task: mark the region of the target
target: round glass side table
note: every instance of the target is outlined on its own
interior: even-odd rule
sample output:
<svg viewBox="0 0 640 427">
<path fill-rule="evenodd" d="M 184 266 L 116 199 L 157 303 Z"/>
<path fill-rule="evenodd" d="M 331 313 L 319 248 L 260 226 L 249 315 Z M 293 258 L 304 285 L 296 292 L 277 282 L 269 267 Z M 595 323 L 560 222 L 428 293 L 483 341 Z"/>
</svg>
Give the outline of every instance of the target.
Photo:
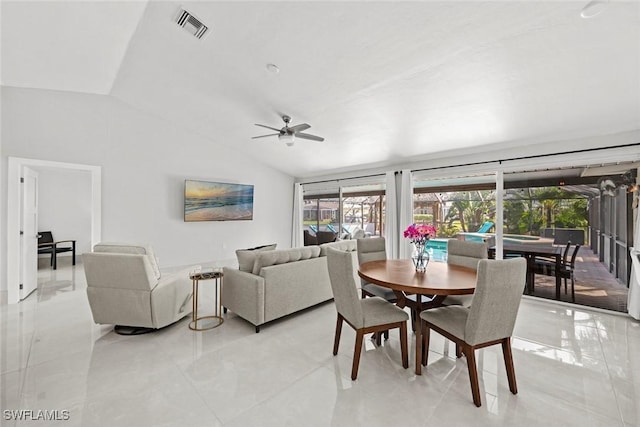
<svg viewBox="0 0 640 427">
<path fill-rule="evenodd" d="M 193 303 L 192 320 L 189 324 L 189 329 L 196 331 L 202 331 L 212 329 L 221 325 L 225 321 L 222 317 L 221 294 L 223 283 L 223 273 L 221 268 L 192 272 L 189 276 L 192 281 L 193 287 Z M 214 314 L 198 317 L 199 283 L 201 280 L 213 280 L 215 300 L 214 307 Z"/>
</svg>

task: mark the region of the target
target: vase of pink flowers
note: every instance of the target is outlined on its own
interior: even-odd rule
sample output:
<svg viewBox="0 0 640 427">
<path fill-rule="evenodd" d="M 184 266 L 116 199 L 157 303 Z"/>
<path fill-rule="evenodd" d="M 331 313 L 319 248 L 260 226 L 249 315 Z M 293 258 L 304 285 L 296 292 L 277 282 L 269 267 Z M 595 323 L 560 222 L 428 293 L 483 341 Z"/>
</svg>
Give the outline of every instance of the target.
<svg viewBox="0 0 640 427">
<path fill-rule="evenodd" d="M 403 234 L 404 237 L 409 239 L 414 246 L 414 250 L 412 255 L 412 259 L 416 272 L 421 273 L 425 272 L 430 259 L 430 256 L 426 249 L 429 239 L 435 237 L 436 233 L 436 230 L 434 226 L 430 224 L 410 224 L 405 230 Z"/>
</svg>

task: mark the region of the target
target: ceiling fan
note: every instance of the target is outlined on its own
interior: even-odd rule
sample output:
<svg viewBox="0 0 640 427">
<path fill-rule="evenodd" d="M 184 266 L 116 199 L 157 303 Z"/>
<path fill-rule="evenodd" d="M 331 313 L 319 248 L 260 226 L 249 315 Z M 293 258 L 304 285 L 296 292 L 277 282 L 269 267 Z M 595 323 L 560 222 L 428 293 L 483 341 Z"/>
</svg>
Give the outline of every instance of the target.
<svg viewBox="0 0 640 427">
<path fill-rule="evenodd" d="M 254 139 L 272 136 L 277 136 L 279 140 L 284 141 L 289 146 L 293 146 L 296 138 L 305 139 L 320 142 L 324 141 L 324 138 L 317 136 L 301 132 L 311 127 L 308 123 L 300 124 L 289 127 L 291 117 L 283 114 L 282 118 L 285 124 L 285 126 L 280 129 L 260 124 L 256 124 L 254 125 L 262 127 L 278 132 L 276 133 L 252 137 Z"/>
<path fill-rule="evenodd" d="M 606 195 L 611 197 L 615 197 L 617 189 L 624 186 L 627 187 L 634 184 L 634 178 L 632 173 L 629 171 L 623 174 L 615 176 L 603 176 L 598 179 L 597 184 L 599 189 L 603 195 Z"/>
</svg>

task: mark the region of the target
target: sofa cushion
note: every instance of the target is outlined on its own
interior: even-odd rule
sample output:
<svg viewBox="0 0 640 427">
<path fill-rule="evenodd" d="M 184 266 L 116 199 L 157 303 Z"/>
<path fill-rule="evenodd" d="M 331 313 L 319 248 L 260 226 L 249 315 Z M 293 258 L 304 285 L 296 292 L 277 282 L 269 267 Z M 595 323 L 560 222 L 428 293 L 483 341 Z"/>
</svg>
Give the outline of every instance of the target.
<svg viewBox="0 0 640 427">
<path fill-rule="evenodd" d="M 242 249 L 236 250 L 236 254 L 238 259 L 239 270 L 247 272 L 252 272 L 256 257 L 259 252 L 275 250 L 277 245 L 278 244 L 269 244 L 246 249 Z"/>
<path fill-rule="evenodd" d="M 320 257 L 320 247 L 316 246 L 306 246 L 308 247 L 268 251 L 270 252 L 262 252 L 257 254 L 255 260 L 252 271 L 252 274 L 259 275 L 262 268 L 275 265 L 315 258 Z"/>
<path fill-rule="evenodd" d="M 102 242 L 95 245 L 92 252 L 101 253 L 113 253 L 128 254 L 147 255 L 147 258 L 151 266 L 156 279 L 160 279 L 161 275 L 154 252 L 150 245 L 144 244 L 113 242 Z"/>
</svg>

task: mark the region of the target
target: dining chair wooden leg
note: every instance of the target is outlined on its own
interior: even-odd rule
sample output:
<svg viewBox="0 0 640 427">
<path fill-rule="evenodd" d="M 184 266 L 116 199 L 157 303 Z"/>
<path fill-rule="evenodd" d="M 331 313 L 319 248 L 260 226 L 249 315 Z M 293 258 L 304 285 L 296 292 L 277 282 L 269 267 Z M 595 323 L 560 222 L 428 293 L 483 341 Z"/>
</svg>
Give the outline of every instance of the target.
<svg viewBox="0 0 640 427">
<path fill-rule="evenodd" d="M 575 302 L 575 279 L 573 275 L 573 273 L 571 277 L 571 281 L 572 295 L 571 293 L 572 302 Z"/>
<path fill-rule="evenodd" d="M 424 348 L 422 334 L 423 330 L 422 325 L 422 318 L 419 321 L 419 326 L 415 334 L 416 339 L 415 344 L 415 375 L 421 375 L 423 355 Z"/>
<path fill-rule="evenodd" d="M 384 339 L 387 340 L 389 339 L 389 330 L 385 330 L 384 333 Z"/>
<path fill-rule="evenodd" d="M 422 355 L 422 364 L 423 366 L 427 366 L 428 361 L 428 357 L 430 342 L 430 334 L 431 330 L 427 323 L 423 322 L 422 332 L 423 336 Z"/>
<path fill-rule="evenodd" d="M 411 313 L 411 319 L 412 327 L 412 331 L 416 332 L 417 330 L 417 325 L 420 321 L 419 313 L 416 309 L 412 307 L 410 311 Z"/>
<path fill-rule="evenodd" d="M 339 313 L 337 316 L 337 320 L 335 334 L 334 342 L 333 355 L 337 355 L 339 346 L 340 339 L 343 320 L 343 318 Z"/>
<path fill-rule="evenodd" d="M 356 332 L 356 337 L 354 350 L 352 370 L 351 377 L 352 380 L 356 380 L 358 372 L 359 365 L 362 348 L 364 333 L 362 329 L 358 329 Z"/>
<path fill-rule="evenodd" d="M 476 363 L 475 354 L 475 349 L 471 346 L 463 344 L 463 351 L 467 359 L 467 362 L 472 394 L 474 403 L 477 407 L 481 407 L 481 400 L 479 388 L 479 383 Z"/>
<path fill-rule="evenodd" d="M 382 342 L 382 332 L 380 331 L 375 333 L 375 340 L 376 344 L 378 347 L 381 346 Z"/>
<path fill-rule="evenodd" d="M 399 333 L 400 333 L 401 351 L 403 367 L 407 369 L 409 365 L 408 358 L 407 332 L 407 325 L 404 321 L 400 324 Z M 388 330 L 385 332 L 388 333 Z"/>
<path fill-rule="evenodd" d="M 508 379 L 510 391 L 514 394 L 517 394 L 517 386 L 513 361 L 510 340 L 510 338 L 505 338 L 502 342 L 503 357 L 504 357 L 506 371 Z"/>
<path fill-rule="evenodd" d="M 455 347 L 456 355 L 457 358 L 461 358 L 462 356 L 462 349 L 459 343 L 455 343 Z"/>
</svg>

